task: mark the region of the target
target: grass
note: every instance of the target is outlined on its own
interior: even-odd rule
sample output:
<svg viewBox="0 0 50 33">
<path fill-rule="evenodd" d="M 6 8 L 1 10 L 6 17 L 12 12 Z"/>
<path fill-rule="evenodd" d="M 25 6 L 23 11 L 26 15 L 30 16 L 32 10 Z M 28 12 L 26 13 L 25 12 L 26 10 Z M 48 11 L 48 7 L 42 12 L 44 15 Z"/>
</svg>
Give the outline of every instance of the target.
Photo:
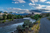
<svg viewBox="0 0 50 33">
<path fill-rule="evenodd" d="M 40 28 L 40 19 L 36 22 L 39 23 L 32 26 L 34 27 L 30 28 L 35 32 L 32 33 L 38 33 Z"/>
<path fill-rule="evenodd" d="M 1 24 L 1 20 L 0 22 Z"/>
<path fill-rule="evenodd" d="M 49 20 L 50 20 L 50 17 L 46 18 Z"/>
<path fill-rule="evenodd" d="M 5 23 L 6 21 L 7 20 L 3 20 L 2 23 Z"/>
<path fill-rule="evenodd" d="M 10 21 L 12 21 L 12 19 L 7 19 Z"/>
</svg>

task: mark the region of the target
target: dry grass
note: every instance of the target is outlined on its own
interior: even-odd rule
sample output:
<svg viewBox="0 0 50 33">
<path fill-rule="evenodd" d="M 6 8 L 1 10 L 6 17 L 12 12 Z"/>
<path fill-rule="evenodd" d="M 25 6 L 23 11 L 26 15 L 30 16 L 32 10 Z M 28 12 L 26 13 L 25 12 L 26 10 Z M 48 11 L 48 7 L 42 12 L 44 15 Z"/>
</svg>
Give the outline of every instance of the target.
<svg viewBox="0 0 50 33">
<path fill-rule="evenodd" d="M 34 32 L 32 33 L 38 33 L 40 28 L 40 20 L 36 21 L 39 23 L 37 24 L 35 24 L 32 28 L 32 29 Z"/>
</svg>

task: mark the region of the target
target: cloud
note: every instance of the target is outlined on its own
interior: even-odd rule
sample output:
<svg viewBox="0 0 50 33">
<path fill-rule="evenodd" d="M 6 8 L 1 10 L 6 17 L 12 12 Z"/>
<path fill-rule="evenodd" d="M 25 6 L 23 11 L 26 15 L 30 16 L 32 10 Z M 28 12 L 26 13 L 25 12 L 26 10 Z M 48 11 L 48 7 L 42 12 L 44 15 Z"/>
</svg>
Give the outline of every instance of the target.
<svg viewBox="0 0 50 33">
<path fill-rule="evenodd" d="M 16 4 L 17 3 L 27 3 L 23 0 L 12 0 L 15 2 L 11 2 Z"/>
<path fill-rule="evenodd" d="M 46 10 L 50 10 L 50 6 L 46 6 L 45 10 L 46 8 Z"/>
<path fill-rule="evenodd" d="M 32 3 L 37 2 L 39 1 L 37 0 L 31 0 Z"/>
<path fill-rule="evenodd" d="M 50 11 L 42 11 L 45 12 L 50 12 Z"/>
<path fill-rule="evenodd" d="M 9 8 L 6 10 L 11 11 L 15 13 L 29 13 L 31 12 L 27 9 L 15 8 Z"/>
<path fill-rule="evenodd" d="M 43 9 L 41 8 L 46 7 L 46 5 L 42 5 L 38 4 L 29 3 L 29 5 L 37 9 Z"/>
<path fill-rule="evenodd" d="M 40 0 L 40 2 L 44 2 L 48 0 Z"/>
<path fill-rule="evenodd" d="M 39 2 L 44 2 L 48 0 L 31 0 L 32 3 Z"/>
<path fill-rule="evenodd" d="M 34 7 L 38 7 L 39 5 L 40 4 L 29 3 L 30 6 Z"/>
<path fill-rule="evenodd" d="M 46 5 L 39 5 L 41 6 L 35 8 L 40 9 L 50 10 L 50 6 Z M 43 8 L 44 7 L 46 8 Z"/>
<path fill-rule="evenodd" d="M 49 4 L 50 4 L 49 0 L 48 2 L 45 2 Z"/>
<path fill-rule="evenodd" d="M 29 3 L 29 5 L 36 9 L 44 9 L 47 5 L 36 4 L 38 3 L 36 2 L 40 3 L 41 1 L 41 3 L 46 1 L 48 0 L 31 0 L 32 3 Z"/>
<path fill-rule="evenodd" d="M 38 9 L 44 9 L 42 8 L 47 6 L 46 5 L 42 5 L 38 4 L 40 5 L 35 8 Z"/>
<path fill-rule="evenodd" d="M 28 4 L 30 5 L 34 5 L 36 4 L 30 3 Z"/>
<path fill-rule="evenodd" d="M 32 3 L 29 3 L 29 5 L 37 9 L 41 9 L 45 7 L 47 6 L 45 5 L 37 4 L 37 2 L 41 3 L 39 2 L 44 2 L 48 0 L 31 0 Z"/>
</svg>

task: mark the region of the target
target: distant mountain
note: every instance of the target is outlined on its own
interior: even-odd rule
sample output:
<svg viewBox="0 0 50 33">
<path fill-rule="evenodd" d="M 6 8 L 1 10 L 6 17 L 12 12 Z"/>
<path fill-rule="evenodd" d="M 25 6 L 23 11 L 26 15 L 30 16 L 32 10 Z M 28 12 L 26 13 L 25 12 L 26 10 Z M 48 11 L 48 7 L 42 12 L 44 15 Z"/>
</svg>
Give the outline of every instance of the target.
<svg viewBox="0 0 50 33">
<path fill-rule="evenodd" d="M 44 11 L 48 11 L 50 10 L 42 9 L 39 9 L 35 10 L 30 10 L 30 12 L 40 12 Z"/>
<path fill-rule="evenodd" d="M 45 9 L 40 9 L 38 10 L 45 11 L 50 11 Z"/>
<path fill-rule="evenodd" d="M 15 13 L 12 14 L 19 15 L 28 15 L 28 13 L 19 14 Z"/>
<path fill-rule="evenodd" d="M 43 12 L 40 10 L 30 10 L 30 12 Z"/>
</svg>

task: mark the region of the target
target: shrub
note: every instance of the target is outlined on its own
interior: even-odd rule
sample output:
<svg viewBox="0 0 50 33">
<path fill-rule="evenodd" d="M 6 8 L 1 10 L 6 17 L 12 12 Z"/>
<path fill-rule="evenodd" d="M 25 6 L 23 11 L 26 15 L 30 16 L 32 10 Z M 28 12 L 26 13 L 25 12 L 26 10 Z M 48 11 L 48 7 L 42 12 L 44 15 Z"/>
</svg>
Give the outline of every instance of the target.
<svg viewBox="0 0 50 33">
<path fill-rule="evenodd" d="M 5 23 L 6 21 L 7 20 L 3 20 L 2 23 Z"/>
<path fill-rule="evenodd" d="M 49 15 L 49 14 L 50 13 L 46 14 L 46 17 L 50 16 Z"/>
<path fill-rule="evenodd" d="M 0 20 L 2 20 L 2 17 L 0 17 Z"/>
<path fill-rule="evenodd" d="M 7 19 L 10 21 L 12 21 L 12 19 Z"/>
<path fill-rule="evenodd" d="M 48 18 L 49 19 L 50 21 L 50 18 Z"/>
<path fill-rule="evenodd" d="M 8 14 L 7 17 L 7 19 L 12 19 L 12 15 L 10 14 Z"/>
<path fill-rule="evenodd" d="M 31 16 L 32 19 L 35 17 Z"/>
<path fill-rule="evenodd" d="M 20 24 L 19 26 L 17 26 L 18 33 L 19 33 L 23 32 L 23 28 Z"/>
<path fill-rule="evenodd" d="M 18 30 L 23 28 L 22 27 L 20 24 L 18 27 L 17 25 L 17 28 Z"/>
<path fill-rule="evenodd" d="M 27 26 L 32 27 L 33 24 L 31 24 L 33 23 L 28 20 L 27 20 L 25 21 L 24 22 L 23 27 Z"/>
<path fill-rule="evenodd" d="M 37 14 L 33 16 L 30 17 L 36 20 L 39 20 L 37 19 L 42 17 L 42 16 Z"/>
<path fill-rule="evenodd" d="M 20 15 L 16 15 L 16 17 L 17 19 L 22 18 L 24 18 Z"/>
<path fill-rule="evenodd" d="M 3 18 L 5 21 L 6 17 L 6 14 L 3 14 Z"/>
<path fill-rule="evenodd" d="M 0 22 L 1 24 L 1 20 Z"/>
<path fill-rule="evenodd" d="M 12 17 L 12 22 L 14 20 Z"/>
</svg>

